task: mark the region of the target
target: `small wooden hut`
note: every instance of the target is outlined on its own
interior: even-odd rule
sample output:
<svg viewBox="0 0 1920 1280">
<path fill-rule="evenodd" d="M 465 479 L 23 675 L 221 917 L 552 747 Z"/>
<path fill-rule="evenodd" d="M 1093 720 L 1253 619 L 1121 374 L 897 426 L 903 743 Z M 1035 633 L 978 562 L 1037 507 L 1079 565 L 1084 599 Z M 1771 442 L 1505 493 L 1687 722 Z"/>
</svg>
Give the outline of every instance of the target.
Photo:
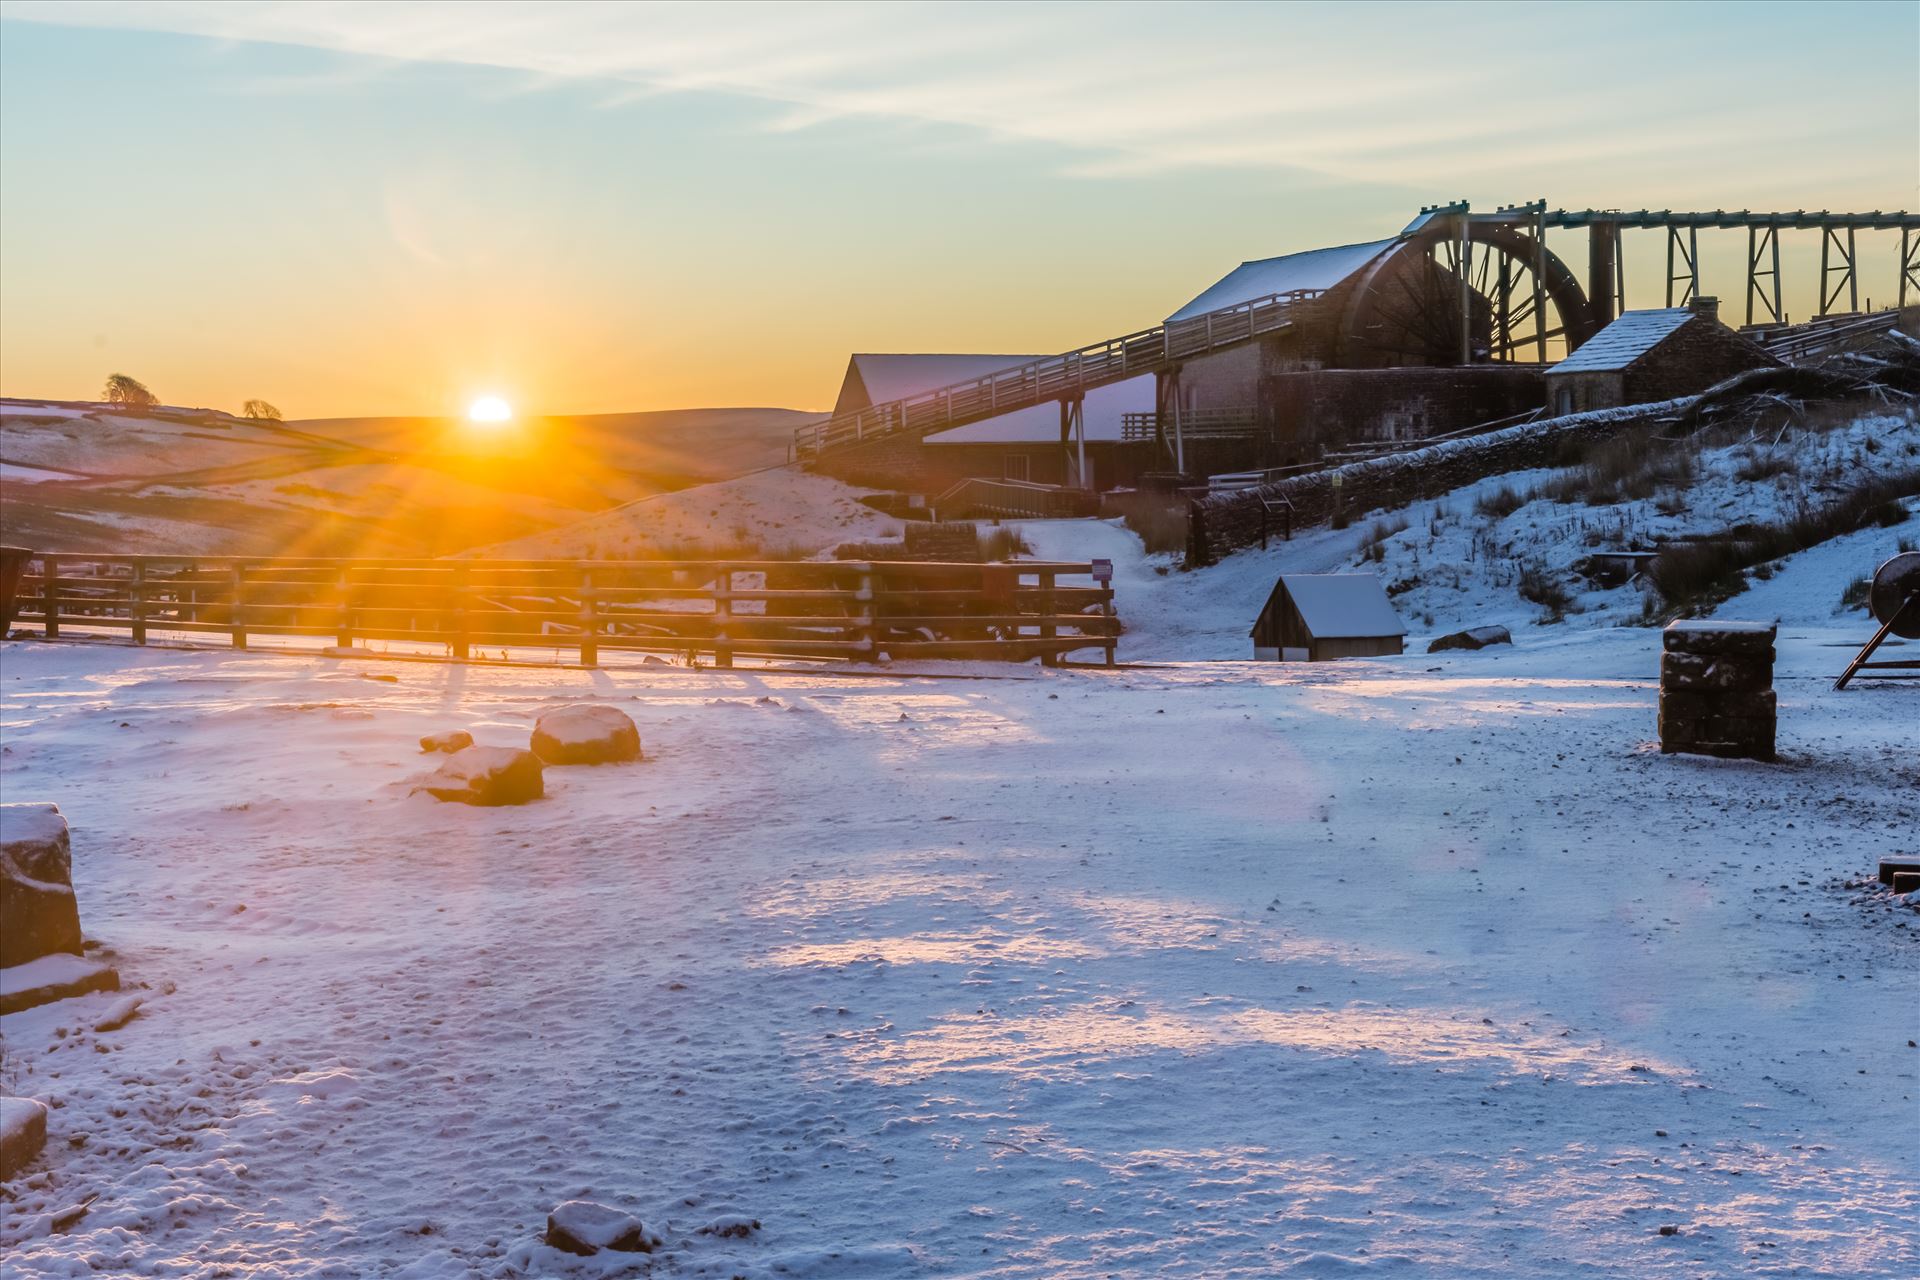
<svg viewBox="0 0 1920 1280">
<path fill-rule="evenodd" d="M 1323 661 L 1345 658 L 1402 654 L 1406 632 L 1378 576 L 1371 574 L 1284 574 L 1279 577 L 1251 632 L 1256 660 Z"/>
</svg>

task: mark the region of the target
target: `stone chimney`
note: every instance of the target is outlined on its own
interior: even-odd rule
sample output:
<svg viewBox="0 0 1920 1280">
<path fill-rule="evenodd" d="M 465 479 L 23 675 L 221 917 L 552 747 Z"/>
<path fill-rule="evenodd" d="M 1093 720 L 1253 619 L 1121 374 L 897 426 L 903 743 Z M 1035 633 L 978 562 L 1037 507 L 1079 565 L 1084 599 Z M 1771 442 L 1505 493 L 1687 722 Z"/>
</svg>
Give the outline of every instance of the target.
<svg viewBox="0 0 1920 1280">
<path fill-rule="evenodd" d="M 1703 316 L 1718 323 L 1719 301 L 1717 297 L 1696 295 L 1689 303 L 1689 308 L 1696 316 Z"/>
</svg>

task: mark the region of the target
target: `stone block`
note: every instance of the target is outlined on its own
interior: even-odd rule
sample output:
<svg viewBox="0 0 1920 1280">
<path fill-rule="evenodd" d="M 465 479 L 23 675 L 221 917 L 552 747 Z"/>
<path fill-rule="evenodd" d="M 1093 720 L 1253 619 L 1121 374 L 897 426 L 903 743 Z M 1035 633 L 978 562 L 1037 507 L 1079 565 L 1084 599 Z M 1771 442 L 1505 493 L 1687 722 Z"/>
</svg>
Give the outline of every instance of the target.
<svg viewBox="0 0 1920 1280">
<path fill-rule="evenodd" d="M 71 851 L 68 824 L 56 805 L 45 803 L 0 803 L 0 967 L 16 966 L 53 953 L 80 953 L 82 940 L 75 895 L 71 884 Z"/>
<path fill-rule="evenodd" d="M 1771 660 L 1778 628 L 1772 624 L 1691 620 L 1671 622 L 1663 631 L 1663 646 L 1667 653 L 1679 653 L 1765 656 Z"/>
<path fill-rule="evenodd" d="M 1660 676 L 1662 689 L 1720 692 L 1736 691 L 1745 692 L 1770 689 L 1772 682 L 1773 655 L 1770 648 L 1765 654 L 1741 654 L 1737 655 L 1667 652 L 1662 654 Z"/>
<path fill-rule="evenodd" d="M 46 1143 L 48 1110 L 44 1104 L 32 1099 L 0 1096 L 0 1182 L 8 1181 L 40 1155 Z"/>
</svg>

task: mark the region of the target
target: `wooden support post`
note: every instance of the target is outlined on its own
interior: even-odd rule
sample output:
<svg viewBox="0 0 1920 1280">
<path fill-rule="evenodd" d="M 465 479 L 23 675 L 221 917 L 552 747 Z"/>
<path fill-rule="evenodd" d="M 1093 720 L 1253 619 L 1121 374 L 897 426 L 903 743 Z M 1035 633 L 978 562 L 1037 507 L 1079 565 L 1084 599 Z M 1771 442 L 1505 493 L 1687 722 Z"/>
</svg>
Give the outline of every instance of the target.
<svg viewBox="0 0 1920 1280">
<path fill-rule="evenodd" d="M 878 659 L 878 596 L 876 576 L 871 564 L 862 564 L 860 570 L 855 598 L 860 606 L 860 612 L 857 616 L 857 639 L 863 649 L 865 660 L 872 662 Z"/>
<path fill-rule="evenodd" d="M 136 560 L 132 563 L 129 587 L 129 611 L 131 638 L 136 645 L 146 645 L 146 615 L 144 586 L 145 566 L 144 561 Z"/>
<path fill-rule="evenodd" d="M 597 667 L 597 605 L 593 586 L 591 565 L 583 564 L 580 568 L 579 588 L 580 600 L 580 662 L 583 667 Z"/>
<path fill-rule="evenodd" d="M 1771 248 L 1772 304 L 1776 321 L 1784 324 L 1787 320 L 1783 308 L 1781 291 L 1780 254 L 1778 231 L 1777 227 L 1770 229 Z"/>
<path fill-rule="evenodd" d="M 52 639 L 59 637 L 58 559 L 51 555 L 43 555 L 41 559 L 43 578 L 42 588 L 43 632 L 45 638 Z"/>
<path fill-rule="evenodd" d="M 1847 241 L 1847 271 L 1849 286 L 1849 310 L 1856 314 L 1860 311 L 1859 302 L 1858 277 L 1856 250 L 1856 229 L 1849 225 Z"/>
<path fill-rule="evenodd" d="M 1053 618 L 1057 611 L 1055 599 L 1056 573 L 1050 569 L 1038 570 L 1038 584 L 1042 590 L 1040 604 L 1042 620 L 1038 631 L 1043 642 L 1048 642 L 1057 638 L 1058 630 Z M 1060 655 L 1050 644 L 1043 643 L 1042 665 L 1053 666 L 1059 665 Z"/>
<path fill-rule="evenodd" d="M 339 600 L 339 618 L 337 626 L 336 642 L 339 648 L 351 648 L 353 641 L 353 619 L 351 597 L 351 580 L 349 567 L 343 563 L 337 574 L 337 588 Z"/>
<path fill-rule="evenodd" d="M 1823 317 L 1828 314 L 1827 285 L 1829 270 L 1829 251 L 1832 238 L 1831 228 L 1823 227 L 1822 234 L 1819 295 L 1820 299 L 1816 318 Z"/>
<path fill-rule="evenodd" d="M 449 588 L 452 617 L 450 628 L 453 657 L 457 660 L 467 660 L 470 656 L 468 601 L 470 571 L 465 563 L 461 563 L 452 570 L 452 582 Z"/>
<path fill-rule="evenodd" d="M 236 560 L 230 572 L 230 586 L 231 596 L 229 624 L 232 645 L 239 650 L 247 647 L 246 621 L 244 609 L 245 564 Z"/>
<path fill-rule="evenodd" d="M 726 565 L 716 565 L 715 569 L 714 588 L 714 616 L 715 622 L 714 645 L 715 666 L 723 668 L 731 668 L 733 664 L 732 640 L 728 632 L 731 619 L 732 568 Z"/>
</svg>

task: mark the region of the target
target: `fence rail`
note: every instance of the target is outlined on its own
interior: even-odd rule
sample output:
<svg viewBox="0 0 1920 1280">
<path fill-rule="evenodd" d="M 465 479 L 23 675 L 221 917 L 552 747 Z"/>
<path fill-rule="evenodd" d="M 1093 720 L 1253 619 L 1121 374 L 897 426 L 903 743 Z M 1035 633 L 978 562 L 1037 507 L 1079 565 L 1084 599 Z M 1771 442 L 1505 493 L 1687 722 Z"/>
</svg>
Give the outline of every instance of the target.
<svg viewBox="0 0 1920 1280">
<path fill-rule="evenodd" d="M 256 635 L 325 637 L 344 647 L 361 640 L 420 642 L 466 659 L 478 646 L 576 648 L 582 665 L 597 665 L 602 650 L 647 650 L 710 655 L 716 666 L 730 666 L 736 656 L 878 658 L 886 656 L 1058 661 L 1073 650 L 1099 649 L 1110 666 L 1120 628 L 1109 583 L 1095 580 L 1087 563 L 755 562 L 317 559 L 34 554 L 17 583 L 10 614 L 52 639 L 69 630 L 125 632 L 142 645 L 153 632 L 223 635 L 237 648 Z"/>
<path fill-rule="evenodd" d="M 1274 294 L 1088 345 L 1077 349 L 797 428 L 794 438 L 794 457 L 805 462 L 828 450 L 865 443 L 882 437 L 926 435 L 1051 401 L 1075 399 L 1091 389 L 1170 367 L 1190 358 L 1241 345 L 1292 324 L 1294 305 L 1320 296 L 1325 290 L 1306 289 Z"/>
</svg>

